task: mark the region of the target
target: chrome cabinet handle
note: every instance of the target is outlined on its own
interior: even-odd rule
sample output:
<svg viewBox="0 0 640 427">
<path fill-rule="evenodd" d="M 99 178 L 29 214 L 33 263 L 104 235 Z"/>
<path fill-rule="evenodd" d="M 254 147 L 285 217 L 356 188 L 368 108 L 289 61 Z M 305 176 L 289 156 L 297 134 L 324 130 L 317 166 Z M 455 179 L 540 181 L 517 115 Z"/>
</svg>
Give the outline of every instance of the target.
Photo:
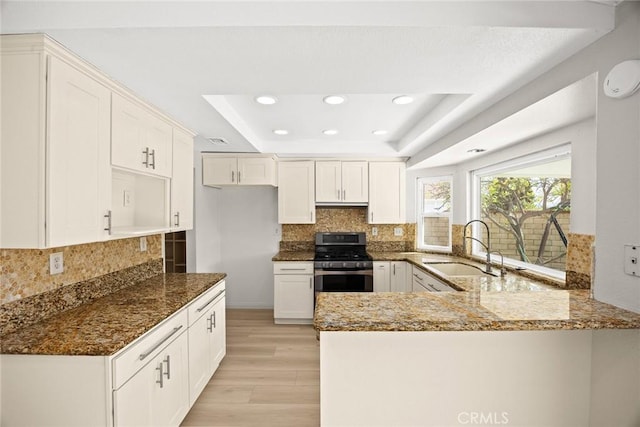
<svg viewBox="0 0 640 427">
<path fill-rule="evenodd" d="M 103 215 L 105 216 L 103 217 L 107 219 L 107 227 L 103 229 L 105 230 L 103 231 L 107 231 L 109 235 L 111 235 L 112 223 L 112 211 L 108 209 L 107 214 Z"/>
<path fill-rule="evenodd" d="M 167 378 L 167 380 L 170 380 L 170 355 L 167 355 L 163 362 L 167 364 L 167 368 L 165 374 Z"/>
<path fill-rule="evenodd" d="M 213 325 L 212 316 L 210 316 L 206 319 L 207 323 L 207 330 L 208 332 L 212 332 L 213 330 Z"/>
<path fill-rule="evenodd" d="M 305 268 L 280 268 L 281 271 L 305 271 Z"/>
<path fill-rule="evenodd" d="M 141 153 L 145 155 L 145 159 L 146 160 L 142 161 L 142 163 L 147 169 L 149 166 L 149 148 L 145 146 L 145 150 L 141 151 L 143 152 Z"/>
<path fill-rule="evenodd" d="M 309 286 L 311 290 L 312 288 L 312 280 L 313 280 L 310 276 L 309 281 Z"/>
<path fill-rule="evenodd" d="M 370 221 L 374 222 L 373 221 L 373 212 L 371 212 L 370 215 Z"/>
<path fill-rule="evenodd" d="M 140 353 L 139 360 L 143 360 L 147 357 L 152 353 L 172 336 L 180 330 L 183 326 L 184 325 L 181 325 L 177 327 L 172 328 L 174 329 L 162 338 L 155 344 L 149 349 L 141 354 Z"/>
<path fill-rule="evenodd" d="M 225 290 L 221 290 L 213 297 L 204 304 L 199 308 L 198 307 L 197 312 L 201 312 L 203 310 L 217 298 L 225 292 Z"/>
<path fill-rule="evenodd" d="M 238 184 L 242 183 L 241 182 L 241 173 L 242 172 L 238 171 Z"/>
<path fill-rule="evenodd" d="M 152 157 L 153 161 L 149 166 L 153 169 L 155 170 L 156 162 L 155 153 L 155 149 L 154 149 L 150 152 L 149 156 Z"/>
<path fill-rule="evenodd" d="M 212 315 L 212 324 L 213 328 L 216 328 L 216 311 L 214 311 Z"/>
<path fill-rule="evenodd" d="M 346 190 L 343 190 L 343 198 L 342 196 L 343 201 L 346 201 Z"/>
<path fill-rule="evenodd" d="M 174 226 L 178 227 L 180 224 L 180 213 L 178 212 L 175 213 L 177 214 L 174 214 L 175 219 Z"/>
<path fill-rule="evenodd" d="M 233 170 L 231 173 L 231 182 L 234 183 L 235 181 L 235 173 Z"/>
<path fill-rule="evenodd" d="M 396 273 L 396 266 L 397 265 L 393 264 L 393 274 L 395 277 Z"/>
<path fill-rule="evenodd" d="M 156 370 L 159 371 L 159 378 L 160 379 L 156 380 L 156 383 L 160 385 L 160 388 L 163 388 L 163 363 L 161 362 L 157 368 L 156 366 Z"/>
</svg>

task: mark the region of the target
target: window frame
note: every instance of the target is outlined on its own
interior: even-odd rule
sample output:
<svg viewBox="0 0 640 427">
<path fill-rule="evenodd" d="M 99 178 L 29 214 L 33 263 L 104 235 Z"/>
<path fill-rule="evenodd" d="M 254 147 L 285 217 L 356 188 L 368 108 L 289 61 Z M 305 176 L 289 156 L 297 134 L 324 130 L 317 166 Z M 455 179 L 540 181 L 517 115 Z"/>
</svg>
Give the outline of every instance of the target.
<svg viewBox="0 0 640 427">
<path fill-rule="evenodd" d="M 516 168 L 541 164 L 564 158 L 571 158 L 571 144 L 567 143 L 559 146 L 528 154 L 509 160 L 491 164 L 481 168 L 469 171 L 471 185 L 470 198 L 471 203 L 470 220 L 476 218 L 481 218 L 481 187 L 480 182 L 482 177 L 508 171 Z M 531 263 L 527 263 L 516 259 L 504 257 L 504 265 L 520 269 L 528 270 L 558 279 L 566 280 L 566 271 L 562 271 L 547 267 Z M 475 241 L 471 241 L 471 256 L 486 259 L 487 254 L 479 243 Z M 478 227 L 471 226 L 471 236 L 478 239 L 483 231 Z M 501 263 L 501 257 L 494 253 L 490 256 L 493 263 Z"/>
<path fill-rule="evenodd" d="M 454 207 L 453 198 L 454 191 L 453 174 L 449 175 L 427 176 L 417 177 L 416 192 L 417 190 L 416 198 L 417 202 L 416 205 L 417 209 L 416 216 L 417 220 L 416 233 L 416 245 L 418 249 L 439 252 L 451 252 L 452 248 L 452 231 L 453 211 Z M 449 212 L 445 215 L 424 215 L 424 184 L 428 181 L 448 181 L 450 188 L 450 207 Z M 439 218 L 446 217 L 449 219 L 448 235 L 448 245 L 429 245 L 424 243 L 424 218 Z"/>
</svg>

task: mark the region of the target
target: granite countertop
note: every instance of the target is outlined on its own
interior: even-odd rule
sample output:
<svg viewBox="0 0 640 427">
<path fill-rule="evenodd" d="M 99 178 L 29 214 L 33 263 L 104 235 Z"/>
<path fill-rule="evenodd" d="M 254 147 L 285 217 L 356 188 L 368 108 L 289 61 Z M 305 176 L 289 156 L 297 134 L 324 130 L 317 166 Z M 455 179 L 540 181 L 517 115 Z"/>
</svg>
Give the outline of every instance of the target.
<svg viewBox="0 0 640 427">
<path fill-rule="evenodd" d="M 174 273 L 158 275 L 70 310 L 58 314 L 43 321 L 26 327 L 2 337 L 0 347 L 2 354 L 77 355 L 108 356 L 114 354 L 226 277 L 225 273 L 197 274 Z"/>
<path fill-rule="evenodd" d="M 313 261 L 315 253 L 312 251 L 279 251 L 272 259 L 272 261 Z"/>
<path fill-rule="evenodd" d="M 406 261 L 421 268 L 461 292 L 376 293 L 321 293 L 317 300 L 314 323 L 317 331 L 486 331 L 509 330 L 614 329 L 631 329 L 640 328 L 640 315 L 593 299 L 589 290 L 565 290 L 551 284 L 553 279 L 543 282 L 518 275 L 512 272 L 503 277 L 485 276 L 468 276 L 448 277 L 430 269 L 425 263 L 459 262 L 479 266 L 483 265 L 464 258 L 442 255 L 412 252 L 395 252 L 377 253 L 369 253 L 375 261 Z"/>
</svg>

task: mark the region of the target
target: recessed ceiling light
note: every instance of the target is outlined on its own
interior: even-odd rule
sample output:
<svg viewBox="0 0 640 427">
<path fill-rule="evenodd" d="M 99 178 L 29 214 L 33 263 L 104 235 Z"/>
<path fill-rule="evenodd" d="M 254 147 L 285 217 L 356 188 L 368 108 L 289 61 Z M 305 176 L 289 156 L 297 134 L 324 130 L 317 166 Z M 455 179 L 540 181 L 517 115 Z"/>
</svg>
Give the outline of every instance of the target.
<svg viewBox="0 0 640 427">
<path fill-rule="evenodd" d="M 276 103 L 278 99 L 274 96 L 267 95 L 263 95 L 255 98 L 255 101 L 260 104 L 267 105 L 271 105 Z"/>
<path fill-rule="evenodd" d="M 323 130 L 322 133 L 329 136 L 338 134 L 338 130 L 334 129 L 325 129 L 327 130 Z"/>
<path fill-rule="evenodd" d="M 373 129 L 372 134 L 378 136 L 387 134 L 389 132 L 386 130 L 378 129 L 379 130 L 374 130 Z"/>
<path fill-rule="evenodd" d="M 325 97 L 324 96 L 323 101 L 327 104 L 334 105 L 338 105 L 344 103 L 346 100 L 346 98 L 342 96 L 338 95 L 330 95 Z"/>
<path fill-rule="evenodd" d="M 284 129 L 277 129 L 273 130 L 273 133 L 277 135 L 288 135 L 289 133 L 289 131 Z"/>
<path fill-rule="evenodd" d="M 469 153 L 479 153 L 487 151 L 485 150 L 487 149 L 479 148 L 476 148 L 472 149 L 466 151 Z"/>
<path fill-rule="evenodd" d="M 397 105 L 404 105 L 412 103 L 414 99 L 411 97 L 406 95 L 402 95 L 396 97 L 392 99 L 392 102 Z"/>
</svg>

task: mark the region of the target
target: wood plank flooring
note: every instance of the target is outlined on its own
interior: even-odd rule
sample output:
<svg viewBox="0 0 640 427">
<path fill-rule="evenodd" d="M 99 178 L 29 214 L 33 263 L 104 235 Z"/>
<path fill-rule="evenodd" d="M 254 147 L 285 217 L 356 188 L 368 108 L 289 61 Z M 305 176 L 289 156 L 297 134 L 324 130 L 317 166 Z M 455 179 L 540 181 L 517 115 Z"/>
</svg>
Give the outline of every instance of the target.
<svg viewBox="0 0 640 427">
<path fill-rule="evenodd" d="M 272 310 L 239 310 L 227 309 L 227 355 L 183 422 L 181 426 L 280 426 L 320 426 L 319 355 L 319 345 L 312 325 L 274 325 Z"/>
</svg>

